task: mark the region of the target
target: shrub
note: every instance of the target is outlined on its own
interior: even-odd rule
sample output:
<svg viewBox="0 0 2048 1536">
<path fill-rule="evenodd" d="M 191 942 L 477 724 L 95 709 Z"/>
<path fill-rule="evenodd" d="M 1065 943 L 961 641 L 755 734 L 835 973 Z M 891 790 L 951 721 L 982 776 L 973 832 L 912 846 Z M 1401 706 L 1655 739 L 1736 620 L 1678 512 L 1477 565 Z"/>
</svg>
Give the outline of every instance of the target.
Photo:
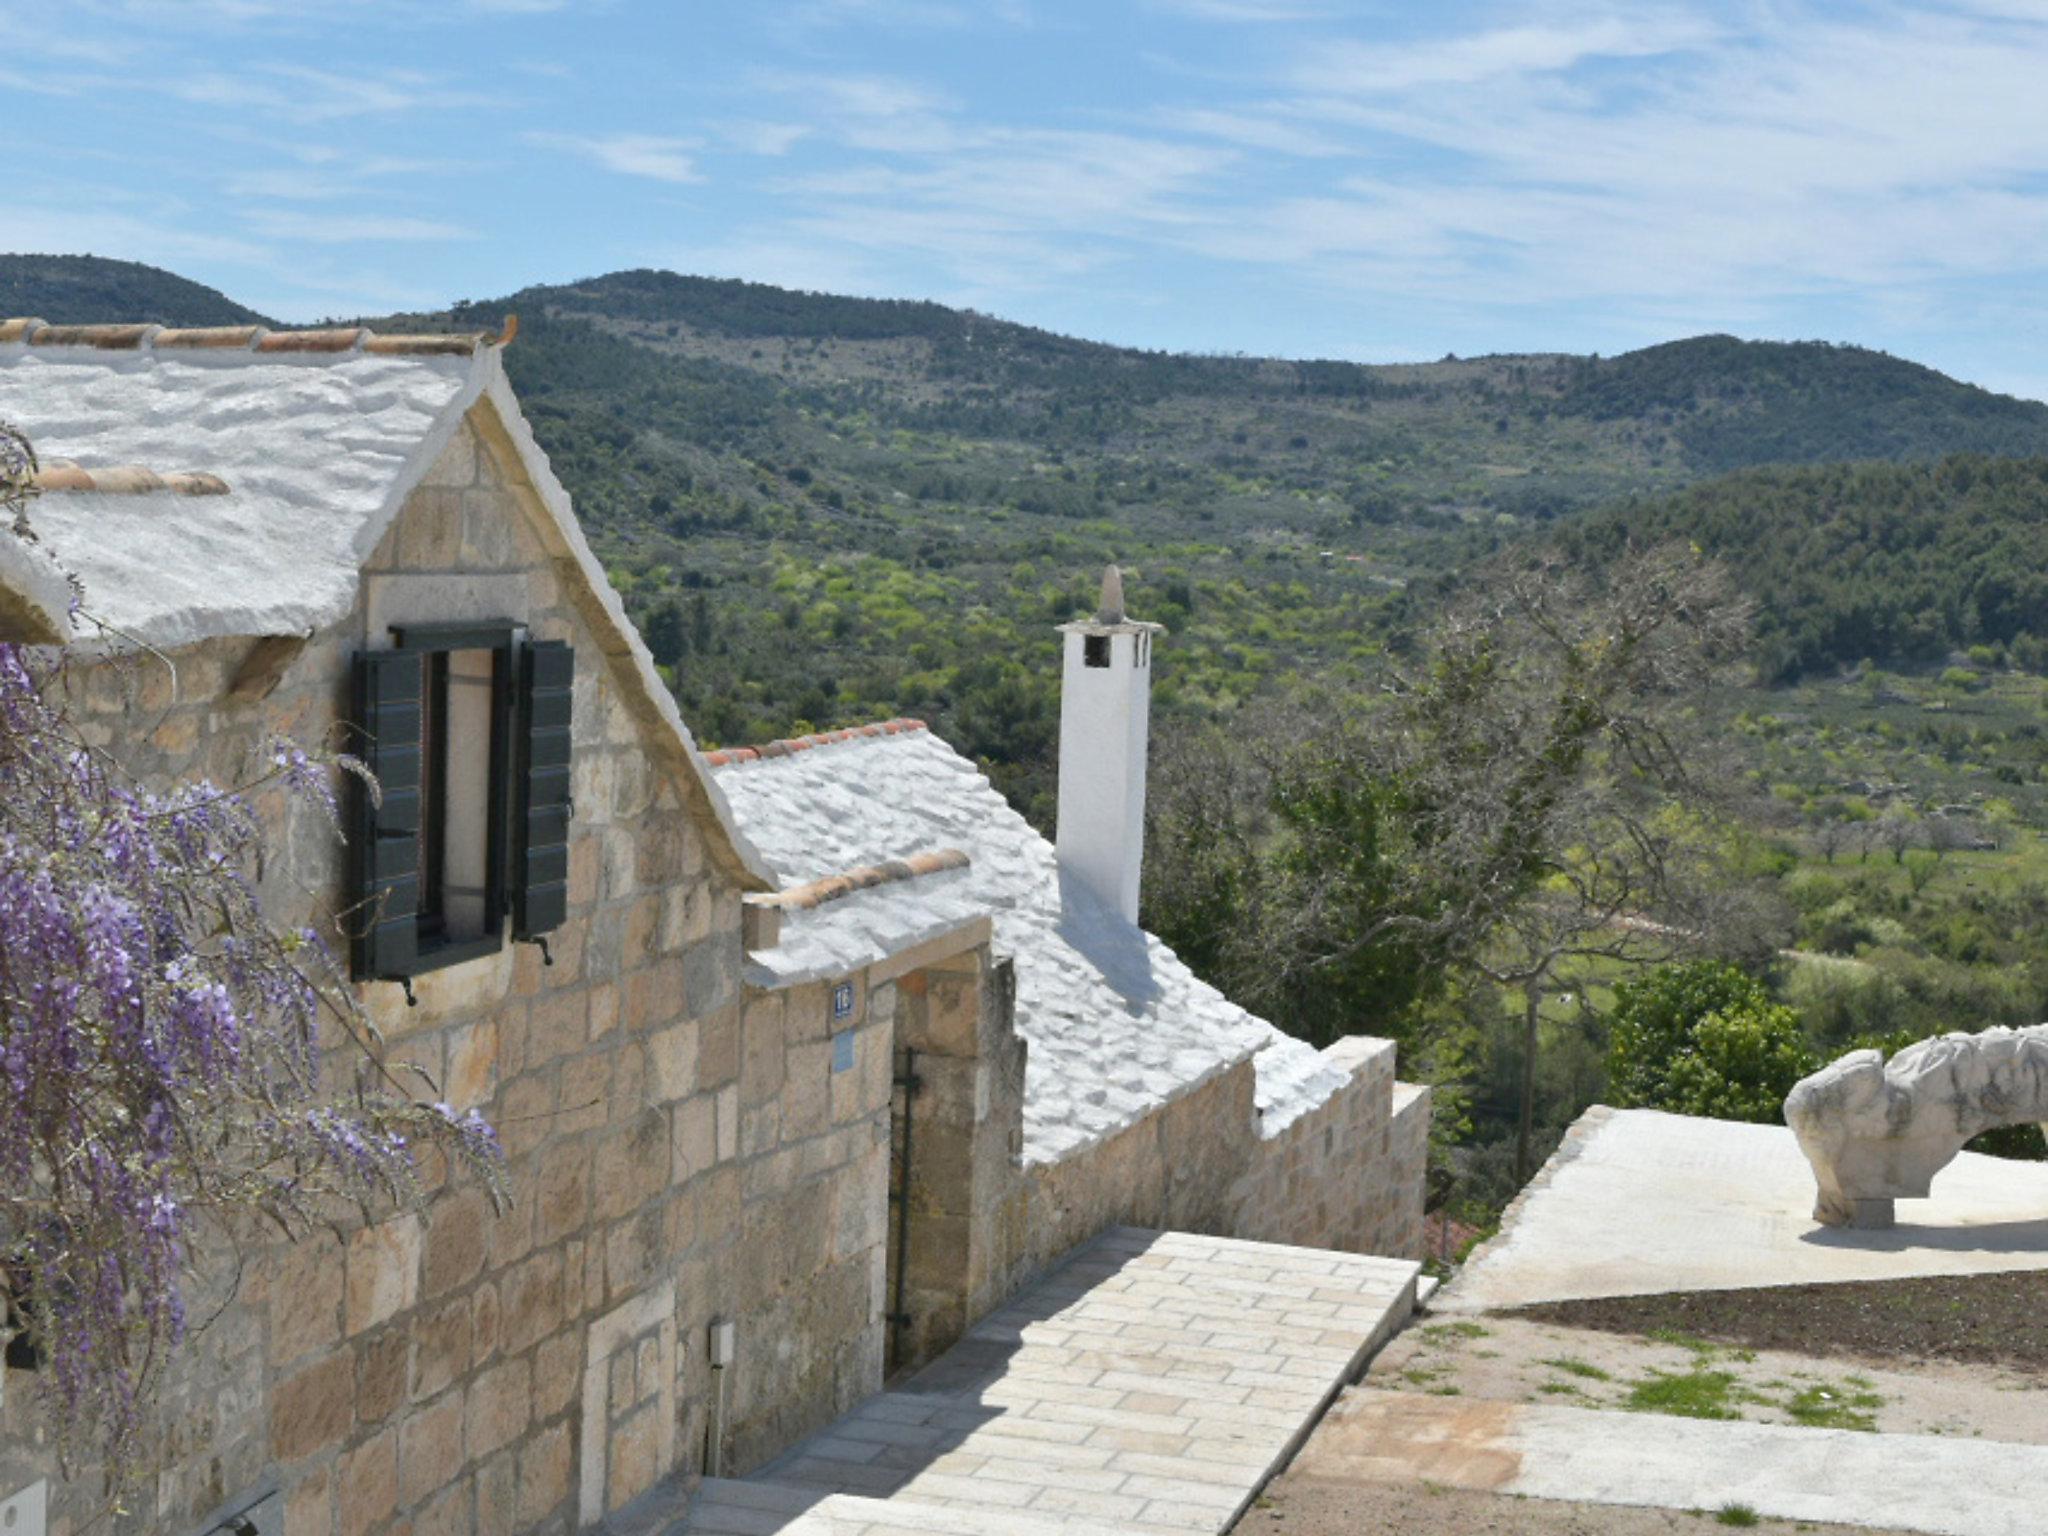
<svg viewBox="0 0 2048 1536">
<path fill-rule="evenodd" d="M 1762 984 L 1730 964 L 1703 961 L 1662 967 L 1644 977 L 1617 985 L 1611 1024 L 1608 1088 L 1617 1105 L 1768 1124 L 1779 1121 L 1784 1094 L 1816 1065 L 1795 1012 L 1772 1001 Z"/>
</svg>

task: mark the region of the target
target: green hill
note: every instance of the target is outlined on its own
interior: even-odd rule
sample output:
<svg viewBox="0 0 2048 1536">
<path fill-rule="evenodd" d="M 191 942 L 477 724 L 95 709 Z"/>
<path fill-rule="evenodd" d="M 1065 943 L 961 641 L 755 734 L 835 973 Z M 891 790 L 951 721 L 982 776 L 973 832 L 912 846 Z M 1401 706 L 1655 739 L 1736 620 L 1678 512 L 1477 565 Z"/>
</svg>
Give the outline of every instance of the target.
<svg viewBox="0 0 2048 1536">
<path fill-rule="evenodd" d="M 1210 712 L 1308 678 L 1338 688 L 1366 684 L 1383 643 L 1448 573 L 1547 522 L 1605 506 L 1663 507 L 1718 528 L 1721 490 L 1685 502 L 1686 489 L 1738 465 L 1879 458 L 1919 466 L 1956 453 L 2048 456 L 2048 407 L 1990 394 L 1911 363 L 1858 348 L 1698 337 L 1617 357 L 1499 356 L 1392 365 L 1155 353 L 1083 341 L 933 303 L 859 299 L 642 270 L 547 286 L 435 313 L 371 318 L 383 330 L 494 327 L 509 309 L 523 320 L 506 366 L 599 551 L 672 676 L 684 711 L 709 742 L 743 740 L 878 714 L 923 713 L 994 764 L 1024 804 L 1036 799 L 1056 716 L 1053 623 L 1088 605 L 1099 564 L 1113 557 L 1130 567 L 1134 607 L 1172 627 L 1171 661 L 1157 684 L 1161 711 Z M 209 290 L 133 264 L 21 256 L 0 261 L 0 309 L 58 319 L 141 315 L 190 323 L 251 317 Z M 1781 643 L 1800 659 L 1835 654 L 1855 626 L 1817 637 L 1784 618 Z M 1936 626 L 1944 637 L 1969 633 L 1980 613 Z"/>
<path fill-rule="evenodd" d="M 1685 536 L 1728 563 L 1758 600 L 1763 672 L 1777 679 L 1869 658 L 1888 663 L 1939 661 L 1953 651 L 1978 645 L 2006 649 L 2031 671 L 2048 664 L 2048 458 L 1996 458 L 1962 454 L 1930 464 L 1849 464 L 1745 471 L 1665 497 L 1599 510 L 1565 532 L 1562 538 L 1588 558 L 1603 559 L 1626 542 Z"/>
<path fill-rule="evenodd" d="M 138 263 L 81 255 L 0 254 L 0 316 L 34 316 L 54 324 L 146 321 L 171 326 L 274 324 L 263 316 L 231 301 L 220 292 L 159 269 Z"/>
</svg>

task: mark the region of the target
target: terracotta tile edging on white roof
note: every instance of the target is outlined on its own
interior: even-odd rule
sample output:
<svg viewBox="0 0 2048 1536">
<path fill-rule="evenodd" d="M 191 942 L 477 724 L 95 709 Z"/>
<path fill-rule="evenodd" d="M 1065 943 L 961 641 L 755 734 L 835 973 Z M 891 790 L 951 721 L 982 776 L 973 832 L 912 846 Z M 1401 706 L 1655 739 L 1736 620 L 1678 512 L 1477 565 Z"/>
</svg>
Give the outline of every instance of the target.
<svg viewBox="0 0 2048 1536">
<path fill-rule="evenodd" d="M 929 729 L 924 721 L 912 718 L 897 718 L 838 730 L 776 740 L 750 746 L 716 749 L 706 754 L 705 761 L 716 769 L 744 763 L 775 759 L 822 747 L 924 730 Z"/>
<path fill-rule="evenodd" d="M 788 911 L 808 911 L 869 889 L 969 867 L 969 855 L 958 849 L 946 848 L 863 867 L 771 893 L 750 895 L 746 900 L 752 905 Z"/>
<path fill-rule="evenodd" d="M 367 352 L 378 355 L 419 356 L 473 355 L 486 349 L 508 346 L 518 333 L 517 315 L 508 314 L 502 332 L 379 334 L 362 325 L 302 329 L 274 328 L 261 325 L 177 328 L 150 323 L 107 323 L 54 325 L 34 316 L 0 319 L 0 344 L 19 344 L 34 347 L 76 347 L 100 351 L 184 349 L 337 355 Z"/>
</svg>

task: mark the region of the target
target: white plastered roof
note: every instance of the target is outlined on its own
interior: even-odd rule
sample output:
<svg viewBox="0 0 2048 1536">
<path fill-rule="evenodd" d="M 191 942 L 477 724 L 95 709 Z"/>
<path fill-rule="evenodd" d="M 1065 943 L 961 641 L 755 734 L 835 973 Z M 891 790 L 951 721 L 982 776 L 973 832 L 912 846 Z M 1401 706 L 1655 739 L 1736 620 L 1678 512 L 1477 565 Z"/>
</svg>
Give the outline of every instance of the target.
<svg viewBox="0 0 2048 1536">
<path fill-rule="evenodd" d="M 124 350 L 0 344 L 0 415 L 25 430 L 41 459 L 68 458 L 86 466 L 140 465 L 160 472 L 194 470 L 217 475 L 230 488 L 224 496 L 55 492 L 33 502 L 29 517 L 45 549 L 80 581 L 85 635 L 96 621 L 122 636 L 166 650 L 212 636 L 306 634 L 346 617 L 355 600 L 360 568 L 419 476 L 433 463 L 496 363 L 496 353 L 481 349 L 475 356 L 255 355 L 243 350 Z"/>
<path fill-rule="evenodd" d="M 505 376 L 499 347 L 479 346 L 469 355 L 391 354 L 361 350 L 268 354 L 235 347 L 158 350 L 145 341 L 123 348 L 0 342 L 0 416 L 24 430 L 42 460 L 70 459 L 85 467 L 138 465 L 160 472 L 201 471 L 227 482 L 226 495 L 55 491 L 32 502 L 29 516 L 41 547 L 81 588 L 77 642 L 88 647 L 140 642 L 165 650 L 210 638 L 311 633 L 348 617 L 358 596 L 361 567 L 472 408 L 485 401 L 531 483 L 560 547 L 601 612 L 599 638 L 680 752 L 697 802 L 719 825 L 742 881 L 756 889 L 772 883 L 765 862 L 741 832 L 537 442 Z"/>
<path fill-rule="evenodd" d="M 928 731 L 922 729 L 814 746 L 784 755 L 712 765 L 740 823 L 786 886 L 937 848 L 960 848 L 971 861 L 965 871 L 904 882 L 831 904 L 855 921 L 856 903 L 889 904 L 886 920 L 906 928 L 919 918 L 950 918 L 974 905 L 993 915 L 996 946 L 1015 958 L 1017 1032 L 1029 1042 L 1024 1107 L 1024 1157 L 1033 1164 L 1058 1160 L 1134 1123 L 1231 1065 L 1254 1057 L 1261 1133 L 1270 1136 L 1344 1086 L 1349 1079 L 1311 1048 L 1238 1007 L 1191 972 L 1168 947 L 1076 886 L 1063 889 L 1053 847 L 1012 808 L 975 765 Z"/>
</svg>

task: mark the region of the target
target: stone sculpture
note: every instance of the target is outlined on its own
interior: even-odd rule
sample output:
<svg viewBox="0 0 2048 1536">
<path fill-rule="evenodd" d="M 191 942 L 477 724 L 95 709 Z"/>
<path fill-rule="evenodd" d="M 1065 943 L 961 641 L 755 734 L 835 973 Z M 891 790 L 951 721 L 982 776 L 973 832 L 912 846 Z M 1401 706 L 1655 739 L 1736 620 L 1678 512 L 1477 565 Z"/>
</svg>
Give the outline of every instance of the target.
<svg viewBox="0 0 2048 1536">
<path fill-rule="evenodd" d="M 2002 1126 L 2048 1121 L 2048 1023 L 2022 1029 L 1994 1028 L 1978 1034 L 1953 1033 L 1929 1039 L 1897 1053 L 1887 1064 L 1877 1050 L 1854 1051 L 1796 1084 L 1785 1100 L 1784 1115 L 1814 1171 L 1819 1191 L 1813 1216 L 1824 1224 L 1876 1228 L 1892 1226 L 1895 1198 L 1927 1197 L 1931 1180 L 1976 1134 Z"/>
</svg>

